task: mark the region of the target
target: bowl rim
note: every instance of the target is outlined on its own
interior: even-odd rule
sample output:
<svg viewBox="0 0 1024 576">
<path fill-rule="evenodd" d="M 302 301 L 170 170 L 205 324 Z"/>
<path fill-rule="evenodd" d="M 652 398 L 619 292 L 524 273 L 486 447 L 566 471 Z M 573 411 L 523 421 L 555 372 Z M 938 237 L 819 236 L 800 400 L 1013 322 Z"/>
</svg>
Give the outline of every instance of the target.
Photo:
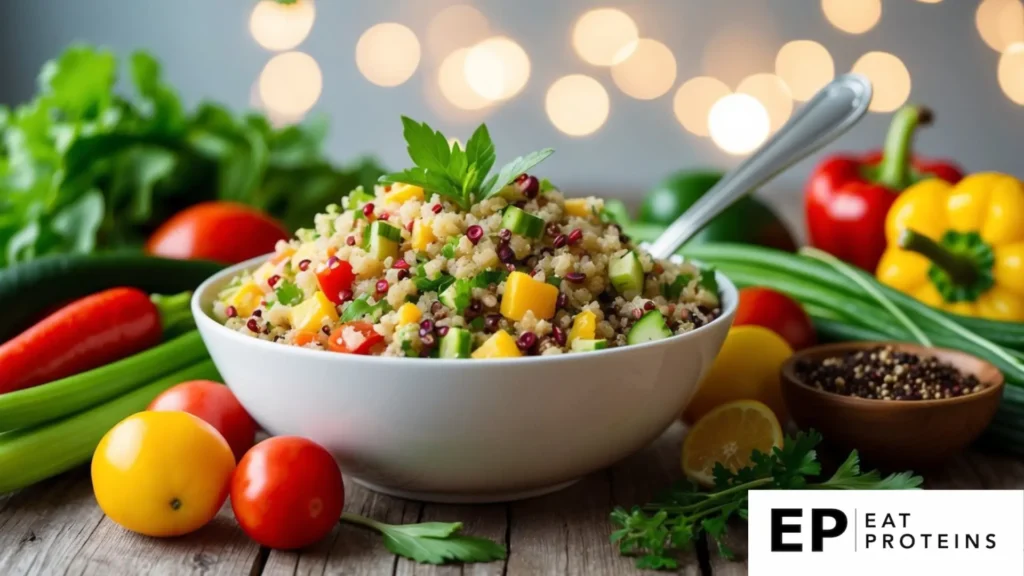
<svg viewBox="0 0 1024 576">
<path fill-rule="evenodd" d="M 989 361 L 960 350 L 895 341 L 884 340 L 882 341 L 859 341 L 834 343 L 814 346 L 797 351 L 784 362 L 780 370 L 783 386 L 795 387 L 820 399 L 851 408 L 877 408 L 883 406 L 893 410 L 911 410 L 970 403 L 979 401 L 993 395 L 1001 396 L 1005 383 L 1005 378 L 1001 370 Z M 994 379 L 988 381 L 988 386 L 979 392 L 957 397 L 937 399 L 905 401 L 889 401 L 842 395 L 817 389 L 810 386 L 797 376 L 795 369 L 797 362 L 811 356 L 826 354 L 840 354 L 849 351 L 881 346 L 891 346 L 896 349 L 919 354 L 927 354 L 931 351 L 968 358 L 979 363 L 988 371 L 992 371 L 995 375 Z"/>
<path fill-rule="evenodd" d="M 280 344 L 246 336 L 236 331 L 228 329 L 217 321 L 202 308 L 201 301 L 209 290 L 216 284 L 249 268 L 258 266 L 275 253 L 268 253 L 225 268 L 207 278 L 194 290 L 190 302 L 190 308 L 197 326 L 204 325 L 213 330 L 224 330 L 224 336 L 254 346 L 258 350 L 264 347 L 287 354 L 298 354 L 300 358 L 305 356 L 339 362 L 365 362 L 375 365 L 392 364 L 423 367 L 427 366 L 443 368 L 475 366 L 499 367 L 517 365 L 550 364 L 562 362 L 573 362 L 585 358 L 610 357 L 625 354 L 632 350 L 649 349 L 665 346 L 672 346 L 680 342 L 696 338 L 723 323 L 731 326 L 738 304 L 738 287 L 720 271 L 715 271 L 722 303 L 722 313 L 710 323 L 688 332 L 659 340 L 589 352 L 585 354 L 565 354 L 508 358 L 488 359 L 484 362 L 467 363 L 465 359 L 419 358 L 342 354 L 326 354 L 322 351 Z"/>
</svg>

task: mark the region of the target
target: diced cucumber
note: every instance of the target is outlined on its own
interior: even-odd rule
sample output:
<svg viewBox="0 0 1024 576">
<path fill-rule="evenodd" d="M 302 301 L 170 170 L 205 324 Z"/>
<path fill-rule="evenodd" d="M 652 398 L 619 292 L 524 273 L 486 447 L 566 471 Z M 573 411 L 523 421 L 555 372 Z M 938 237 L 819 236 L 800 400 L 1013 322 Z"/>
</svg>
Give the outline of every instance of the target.
<svg viewBox="0 0 1024 576">
<path fill-rule="evenodd" d="M 627 335 L 627 343 L 631 345 L 663 339 L 671 336 L 672 332 L 668 327 L 664 316 L 656 310 L 653 310 L 648 312 L 634 324 Z"/>
<path fill-rule="evenodd" d="M 641 262 L 636 254 L 631 250 L 620 256 L 613 258 L 609 264 L 609 274 L 611 282 L 618 293 L 624 295 L 628 293 L 638 294 L 642 293 L 644 285 L 644 274 Z"/>
<path fill-rule="evenodd" d="M 380 261 L 384 261 L 388 257 L 396 258 L 398 256 L 399 246 L 401 239 L 401 231 L 397 228 L 381 221 L 374 221 L 367 229 L 367 252 L 373 257 Z"/>
<path fill-rule="evenodd" d="M 501 223 L 501 227 L 509 230 L 514 233 L 530 238 L 539 238 L 543 233 L 545 225 L 544 221 L 540 218 L 532 215 L 515 206 L 508 206 L 505 211 Z"/>
<path fill-rule="evenodd" d="M 400 229 L 385 222 L 378 220 L 370 223 L 370 237 L 379 236 L 394 242 L 400 242 L 402 238 Z"/>
<path fill-rule="evenodd" d="M 471 283 L 464 279 L 458 279 L 439 294 L 439 300 L 445 305 L 461 314 L 464 309 L 468 307 L 471 301 Z"/>
<path fill-rule="evenodd" d="M 445 336 L 441 338 L 439 346 L 439 354 L 441 358 L 470 358 L 471 352 L 472 338 L 471 334 L 468 330 L 459 328 L 451 327 Z"/>
<path fill-rule="evenodd" d="M 592 351 L 606 349 L 607 347 L 607 341 L 604 339 L 577 339 L 572 342 L 571 350 L 575 352 Z"/>
</svg>

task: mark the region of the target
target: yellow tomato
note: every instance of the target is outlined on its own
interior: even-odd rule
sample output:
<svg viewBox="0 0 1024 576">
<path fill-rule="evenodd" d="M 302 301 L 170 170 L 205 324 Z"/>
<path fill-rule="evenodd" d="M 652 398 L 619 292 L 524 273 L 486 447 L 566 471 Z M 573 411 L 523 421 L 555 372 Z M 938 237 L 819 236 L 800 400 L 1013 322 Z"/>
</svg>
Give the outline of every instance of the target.
<svg viewBox="0 0 1024 576">
<path fill-rule="evenodd" d="M 714 409 L 727 403 L 739 400 L 757 400 L 769 406 L 780 422 L 786 422 L 787 415 L 781 391 L 780 369 L 782 365 L 793 353 L 791 347 L 776 333 L 760 326 L 746 325 L 731 329 L 716 360 L 702 381 L 697 393 L 684 412 L 684 419 L 690 423 L 695 422 Z"/>
<path fill-rule="evenodd" d="M 126 529 L 149 536 L 165 537 L 183 535 L 202 527 L 216 515 L 226 499 L 235 462 L 230 446 L 214 428 L 199 418 L 184 412 L 140 412 L 127 418 L 116 425 L 103 437 L 94 454 L 91 467 L 93 488 L 99 506 L 111 519 Z"/>
</svg>

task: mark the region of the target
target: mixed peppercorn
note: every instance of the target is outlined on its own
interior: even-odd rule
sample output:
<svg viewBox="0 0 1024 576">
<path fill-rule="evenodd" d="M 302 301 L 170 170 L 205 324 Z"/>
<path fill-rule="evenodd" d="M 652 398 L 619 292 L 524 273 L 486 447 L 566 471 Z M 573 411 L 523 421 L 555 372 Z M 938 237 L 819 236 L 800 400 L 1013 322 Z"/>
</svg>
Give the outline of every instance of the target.
<svg viewBox="0 0 1024 576">
<path fill-rule="evenodd" d="M 909 401 L 946 399 L 979 392 L 986 387 L 973 375 L 965 374 L 952 365 L 930 356 L 924 356 L 897 350 L 890 346 L 882 346 L 848 353 L 819 360 L 801 360 L 795 367 L 796 375 L 806 384 L 820 390 L 842 395 L 870 399 Z"/>
</svg>

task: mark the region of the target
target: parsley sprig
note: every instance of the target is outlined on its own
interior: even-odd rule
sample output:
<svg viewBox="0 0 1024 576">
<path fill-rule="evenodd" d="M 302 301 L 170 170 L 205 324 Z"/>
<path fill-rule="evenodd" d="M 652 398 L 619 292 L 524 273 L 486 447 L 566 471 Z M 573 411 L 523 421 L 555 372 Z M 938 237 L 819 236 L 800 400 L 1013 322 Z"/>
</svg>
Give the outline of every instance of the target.
<svg viewBox="0 0 1024 576">
<path fill-rule="evenodd" d="M 475 130 L 463 150 L 457 141 L 451 145 L 445 136 L 428 125 L 402 116 L 403 133 L 409 155 L 415 166 L 404 171 L 383 175 L 379 181 L 384 184 L 404 183 L 419 186 L 428 192 L 436 193 L 467 210 L 474 204 L 498 193 L 518 176 L 526 172 L 554 153 L 553 149 L 547 148 L 519 157 L 505 165 L 495 174 L 488 176 L 496 160 L 495 149 L 486 125 L 482 124 Z"/>
<path fill-rule="evenodd" d="M 813 431 L 786 438 L 782 448 L 774 448 L 769 455 L 755 450 L 751 456 L 752 464 L 733 473 L 717 463 L 713 471 L 715 485 L 713 491 L 708 492 L 687 481 L 678 484 L 656 502 L 628 510 L 618 507 L 611 513 L 611 522 L 618 527 L 611 535 L 611 541 L 618 544 L 623 555 L 638 555 L 637 568 L 675 570 L 679 565 L 674 553 L 690 549 L 703 532 L 716 543 L 720 555 L 731 559 L 732 553 L 723 541 L 728 522 L 732 517 L 747 518 L 747 499 L 750 489 L 834 489 L 883 490 L 917 489 L 922 483 L 922 478 L 906 471 L 883 477 L 878 471 L 861 472 L 858 452 L 854 450 L 831 477 L 819 482 L 811 481 L 822 472 L 815 448 L 821 441 L 821 435 Z"/>
<path fill-rule="evenodd" d="M 386 548 L 393 553 L 421 563 L 436 564 L 443 564 L 451 562 L 488 562 L 506 558 L 507 552 L 504 547 L 488 539 L 461 535 L 462 523 L 427 522 L 415 524 L 395 525 L 379 522 L 366 517 L 344 512 L 341 517 L 342 521 L 362 526 L 377 531 L 383 536 Z"/>
</svg>

